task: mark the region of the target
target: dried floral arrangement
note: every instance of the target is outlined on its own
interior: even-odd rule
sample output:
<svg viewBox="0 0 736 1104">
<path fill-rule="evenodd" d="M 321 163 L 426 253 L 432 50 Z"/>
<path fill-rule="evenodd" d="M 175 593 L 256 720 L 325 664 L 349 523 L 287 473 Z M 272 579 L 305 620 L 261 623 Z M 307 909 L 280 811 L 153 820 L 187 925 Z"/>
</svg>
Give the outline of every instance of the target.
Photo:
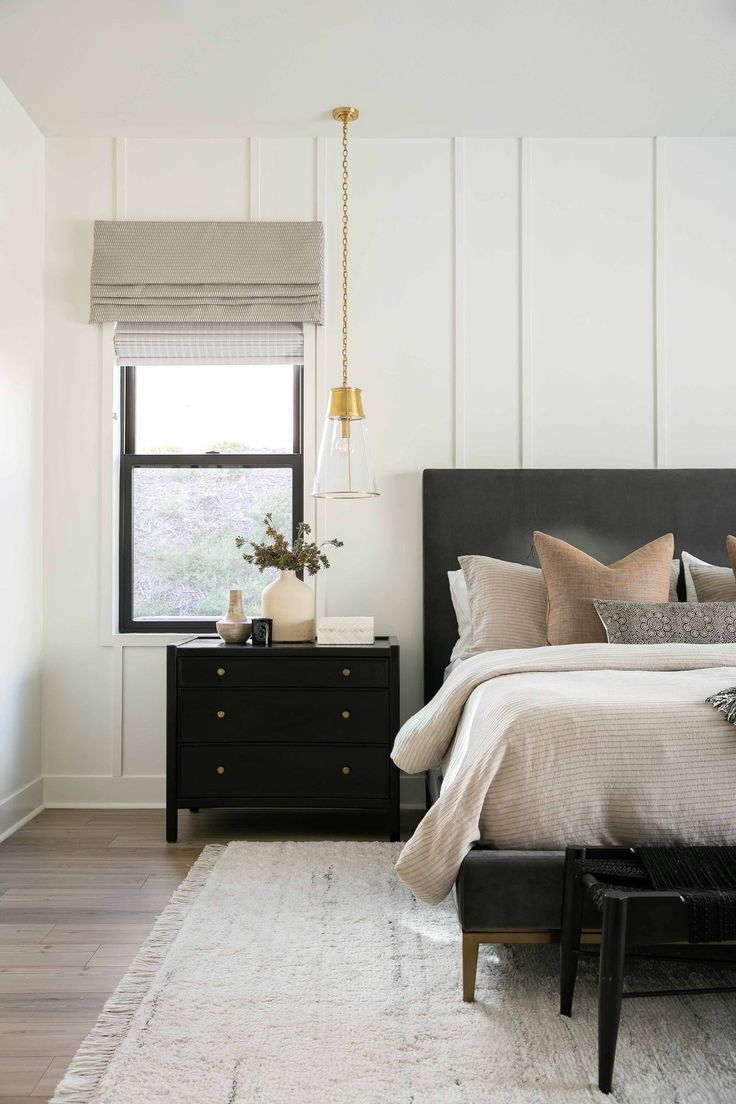
<svg viewBox="0 0 736 1104">
<path fill-rule="evenodd" d="M 306 570 L 311 577 L 321 570 L 329 568 L 330 562 L 322 549 L 329 545 L 339 549 L 344 543 L 336 539 L 326 541 L 319 545 L 307 539 L 311 534 L 311 527 L 304 521 L 298 522 L 296 536 L 291 547 L 283 533 L 274 528 L 272 514 L 265 514 L 266 539 L 262 542 L 249 541 L 245 538 L 239 536 L 235 538 L 236 545 L 239 549 L 248 544 L 253 551 L 243 553 L 243 559 L 248 563 L 256 566 L 262 572 L 269 567 L 285 571 L 295 571 Z"/>
</svg>

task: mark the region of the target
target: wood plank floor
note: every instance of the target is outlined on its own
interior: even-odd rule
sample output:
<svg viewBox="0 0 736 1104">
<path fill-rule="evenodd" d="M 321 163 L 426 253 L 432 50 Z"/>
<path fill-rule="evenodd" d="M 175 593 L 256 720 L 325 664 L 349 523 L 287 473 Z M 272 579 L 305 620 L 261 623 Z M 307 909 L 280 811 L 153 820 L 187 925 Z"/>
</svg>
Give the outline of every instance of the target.
<svg viewBox="0 0 736 1104">
<path fill-rule="evenodd" d="M 75 1051 L 123 975 L 159 913 L 205 844 L 240 839 L 384 839 L 380 820 L 340 821 L 330 814 L 288 814 L 288 818 L 236 811 L 206 811 L 180 814 L 180 840 L 176 845 L 165 844 L 163 810 L 96 811 L 92 810 L 47 810 L 0 845 L 0 1104 L 41 1104 L 49 1099 Z M 419 814 L 407 814 L 402 827 L 405 838 L 413 829 Z"/>
</svg>

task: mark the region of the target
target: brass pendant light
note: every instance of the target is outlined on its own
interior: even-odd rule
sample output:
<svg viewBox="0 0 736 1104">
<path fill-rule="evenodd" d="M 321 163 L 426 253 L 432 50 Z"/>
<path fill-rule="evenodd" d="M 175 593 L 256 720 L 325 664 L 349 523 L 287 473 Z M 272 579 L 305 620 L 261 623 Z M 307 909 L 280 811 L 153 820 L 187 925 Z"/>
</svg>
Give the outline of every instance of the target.
<svg viewBox="0 0 736 1104">
<path fill-rule="evenodd" d="M 348 164 L 348 124 L 358 119 L 359 111 L 353 107 L 340 107 L 333 110 L 333 118 L 342 123 L 342 385 L 331 389 L 318 457 L 313 490 L 313 496 L 323 498 L 364 498 L 378 495 L 367 442 L 366 423 L 361 390 L 348 384 Z"/>
</svg>

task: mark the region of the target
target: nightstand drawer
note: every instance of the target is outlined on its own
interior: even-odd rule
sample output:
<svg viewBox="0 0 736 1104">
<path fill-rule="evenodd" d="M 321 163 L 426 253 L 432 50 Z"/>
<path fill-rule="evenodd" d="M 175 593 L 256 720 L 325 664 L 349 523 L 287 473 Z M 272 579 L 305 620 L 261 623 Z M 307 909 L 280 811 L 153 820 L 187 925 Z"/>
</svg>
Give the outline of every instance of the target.
<svg viewBox="0 0 736 1104">
<path fill-rule="evenodd" d="M 187 658 L 179 660 L 180 684 L 185 687 L 197 686 L 308 687 L 322 688 L 349 686 L 380 688 L 388 686 L 389 668 L 388 660 L 372 658 L 341 658 L 337 657 L 301 658 L 282 658 L 267 654 L 269 649 L 263 649 L 264 653 L 245 657 L 223 655 L 215 659 Z"/>
<path fill-rule="evenodd" d="M 299 746 L 231 745 L 187 746 L 180 749 L 180 793 L 183 798 L 321 798 L 344 799 L 388 796 L 389 760 L 387 750 L 362 746 Z"/>
<path fill-rule="evenodd" d="M 380 690 L 355 690 L 347 687 L 336 690 L 288 689 L 284 690 L 223 688 L 219 690 L 188 689 L 180 692 L 179 735 L 182 742 L 308 742 L 379 743 L 387 746 L 389 727 L 389 709 L 388 694 Z"/>
</svg>

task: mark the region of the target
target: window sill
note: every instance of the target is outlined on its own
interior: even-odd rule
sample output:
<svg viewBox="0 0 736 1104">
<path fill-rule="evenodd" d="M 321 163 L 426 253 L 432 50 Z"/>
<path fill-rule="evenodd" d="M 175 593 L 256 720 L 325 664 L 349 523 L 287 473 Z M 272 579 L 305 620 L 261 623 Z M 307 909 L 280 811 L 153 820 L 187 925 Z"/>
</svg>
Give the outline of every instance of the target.
<svg viewBox="0 0 736 1104">
<path fill-rule="evenodd" d="M 133 633 L 135 632 L 111 633 L 101 641 L 103 647 L 164 647 L 197 634 L 187 631 L 177 632 L 153 633 L 149 632 Z"/>
</svg>

